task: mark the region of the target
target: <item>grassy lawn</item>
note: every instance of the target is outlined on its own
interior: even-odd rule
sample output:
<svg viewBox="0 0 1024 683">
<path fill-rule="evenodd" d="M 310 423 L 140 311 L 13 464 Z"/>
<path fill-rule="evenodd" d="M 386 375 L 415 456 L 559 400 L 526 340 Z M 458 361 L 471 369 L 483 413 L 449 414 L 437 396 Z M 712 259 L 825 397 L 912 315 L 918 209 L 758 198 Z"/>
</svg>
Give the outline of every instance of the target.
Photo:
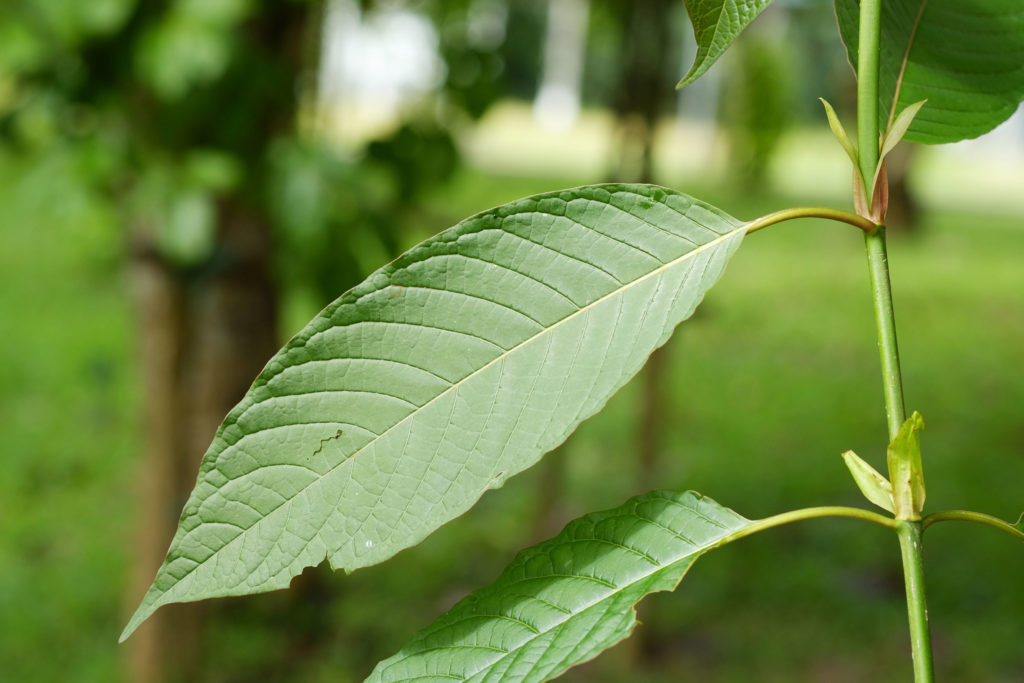
<svg viewBox="0 0 1024 683">
<path fill-rule="evenodd" d="M 493 578 L 514 553 L 556 521 L 620 503 L 653 479 L 660 487 L 698 490 L 752 518 L 804 505 L 862 504 L 838 454 L 849 447 L 883 470 L 886 438 L 876 348 L 861 238 L 852 228 L 806 221 L 772 228 L 750 237 L 697 314 L 668 343 L 661 399 L 666 419 L 651 472 L 641 472 L 635 458 L 644 376 L 633 382 L 543 464 L 485 497 L 478 508 L 386 566 L 326 578 L 335 594 L 324 608 L 326 634 L 316 656 L 292 663 L 279 680 L 353 680 L 467 591 Z M 129 293 L 117 225 L 100 204 L 72 191 L 74 168 L 58 155 L 28 179 L 0 159 L 0 327 L 0 412 L 3 416 L 0 483 L 0 669 L 13 681 L 116 681 L 134 507 L 140 400 Z M 904 681 L 911 677 L 896 538 L 878 528 L 843 520 L 817 520 L 745 540 L 702 559 L 676 593 L 656 596 L 643 605 L 640 637 L 571 675 L 572 680 Z M 972 507 L 1013 520 L 1024 508 L 1024 267 L 1024 215 L 925 214 L 918 235 L 892 237 L 890 248 L 908 405 L 924 414 L 928 509 Z M 926 557 L 937 663 L 942 680 L 1010 681 L 1023 680 L 1024 551 L 990 529 L 944 525 L 930 530 Z M 229 603 L 206 645 L 215 660 L 209 680 L 272 680 L 259 658 L 280 648 L 281 628 L 269 618 L 274 594 Z M 465 172 L 425 208 L 429 233 L 477 210 L 530 193 L 594 180 L 586 175 L 542 180 Z M 829 197 L 754 197 L 673 181 L 746 219 L 792 203 L 829 203 Z"/>
</svg>

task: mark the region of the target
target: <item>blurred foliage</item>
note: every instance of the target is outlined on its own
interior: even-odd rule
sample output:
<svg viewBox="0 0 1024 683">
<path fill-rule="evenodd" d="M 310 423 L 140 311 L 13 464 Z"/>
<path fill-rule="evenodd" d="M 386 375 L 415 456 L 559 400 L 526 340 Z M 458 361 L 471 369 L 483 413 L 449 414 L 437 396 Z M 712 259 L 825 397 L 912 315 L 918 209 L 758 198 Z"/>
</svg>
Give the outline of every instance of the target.
<svg viewBox="0 0 1024 683">
<path fill-rule="evenodd" d="M 762 31 L 749 30 L 727 55 L 731 68 L 726 72 L 723 87 L 721 120 L 730 135 L 730 155 L 740 181 L 749 188 L 754 188 L 765 181 L 770 163 L 785 132 L 794 122 L 793 112 L 796 106 L 794 68 L 789 39 L 780 30 Z M 762 21 L 771 17 L 761 17 Z"/>
</svg>

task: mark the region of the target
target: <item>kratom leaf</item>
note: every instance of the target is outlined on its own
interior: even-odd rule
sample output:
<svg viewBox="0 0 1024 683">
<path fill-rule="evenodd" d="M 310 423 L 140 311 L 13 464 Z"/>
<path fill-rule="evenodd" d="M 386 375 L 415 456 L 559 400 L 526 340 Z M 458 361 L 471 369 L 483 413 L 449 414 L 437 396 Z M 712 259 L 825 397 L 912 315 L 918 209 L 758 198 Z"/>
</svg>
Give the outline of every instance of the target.
<svg viewBox="0 0 1024 683">
<path fill-rule="evenodd" d="M 697 45 L 695 61 L 689 72 L 678 84 L 677 88 L 685 87 L 693 82 L 706 71 L 729 47 L 739 34 L 770 4 L 772 0 L 683 0 L 691 21 Z"/>
<path fill-rule="evenodd" d="M 924 428 L 924 420 L 916 410 L 904 423 L 888 448 L 887 457 L 890 481 L 893 493 L 894 512 L 897 519 L 916 520 L 920 518 L 926 496 L 921 456 L 919 432 Z"/>
<path fill-rule="evenodd" d="M 927 98 L 929 105 L 911 124 L 906 135 L 908 141 L 936 144 L 976 137 L 989 131 L 1012 115 L 1024 96 L 1024 3 L 1019 0 L 887 0 L 881 4 L 881 30 L 879 64 L 879 126 L 884 131 L 896 112 Z M 834 0 L 839 26 L 851 63 L 857 67 L 860 0 Z"/>
<path fill-rule="evenodd" d="M 571 522 L 557 537 L 521 552 L 494 583 L 468 596 L 411 641 L 399 653 L 379 663 L 367 681 L 373 683 L 452 680 L 457 681 L 544 681 L 592 658 L 630 635 L 637 622 L 634 605 L 649 593 L 674 590 L 696 559 L 755 523 L 696 493 L 655 492 L 636 497 L 616 509 L 591 514 Z"/>
<path fill-rule="evenodd" d="M 892 487 L 889 481 L 869 464 L 852 451 L 848 450 L 842 454 L 844 460 L 860 490 L 869 501 L 890 512 L 894 512 Z"/>
<path fill-rule="evenodd" d="M 585 187 L 523 199 L 474 216 L 409 251 L 331 304 L 279 352 L 221 426 L 201 465 L 197 486 L 186 504 L 167 558 L 121 638 L 125 638 L 161 604 L 281 589 L 304 569 L 328 559 L 332 567 L 349 570 L 380 563 L 470 508 L 484 492 L 531 465 L 598 410 L 693 311 L 743 239 L 745 224 L 686 195 L 653 186 L 610 185 Z"/>
</svg>

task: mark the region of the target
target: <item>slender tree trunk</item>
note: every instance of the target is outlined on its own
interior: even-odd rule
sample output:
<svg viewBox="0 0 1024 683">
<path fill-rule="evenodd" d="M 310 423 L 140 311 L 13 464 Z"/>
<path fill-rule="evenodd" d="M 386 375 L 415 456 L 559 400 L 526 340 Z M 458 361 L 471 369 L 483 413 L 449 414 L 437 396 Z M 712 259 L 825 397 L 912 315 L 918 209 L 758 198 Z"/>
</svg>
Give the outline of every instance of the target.
<svg viewBox="0 0 1024 683">
<path fill-rule="evenodd" d="M 667 19 L 671 14 L 672 4 L 667 0 L 636 0 L 618 6 L 619 21 L 624 28 L 618 78 L 612 102 L 619 139 L 619 147 L 609 174 L 612 180 L 622 182 L 652 182 L 654 174 L 653 157 L 656 129 L 660 117 L 669 103 L 671 96 L 672 76 L 669 72 L 670 23 Z"/>
<path fill-rule="evenodd" d="M 277 348 L 276 291 L 272 276 L 270 227 L 262 199 L 262 166 L 268 146 L 278 136 L 292 134 L 298 108 L 297 84 L 301 82 L 307 23 L 313 10 L 309 3 L 267 3 L 256 6 L 239 28 L 240 62 L 229 67 L 219 81 L 199 88 L 198 96 L 210 96 L 202 87 L 215 88 L 227 114 L 245 114 L 194 129 L 188 117 L 180 121 L 154 103 L 158 100 L 142 88 L 129 101 L 128 125 L 134 126 L 141 164 L 155 155 L 174 158 L 193 146 L 221 150 L 241 161 L 245 172 L 237 190 L 218 197 L 216 246 L 205 262 L 185 269 L 169 261 L 152 238 L 152 226 L 136 225 L 130 230 L 132 283 L 138 312 L 140 349 L 145 387 L 145 455 L 140 476 L 139 524 L 135 573 L 128 602 L 134 608 L 162 563 L 185 502 L 195 484 L 199 463 L 224 417 L 241 398 Z M 220 607 L 215 603 L 171 605 L 159 609 L 126 643 L 129 678 L 140 683 L 201 680 L 203 615 Z M 151 5 L 139 5 L 162 15 L 167 9 Z"/>
<path fill-rule="evenodd" d="M 667 0 L 636 0 L 619 6 L 621 25 L 625 26 L 617 87 L 613 102 L 618 134 L 618 149 L 609 174 L 612 181 L 654 183 L 654 150 L 659 119 L 670 103 L 671 81 L 669 53 L 671 3 Z M 636 445 L 636 489 L 646 490 L 653 485 L 658 465 L 664 422 L 665 369 L 667 357 L 667 346 L 654 351 L 642 371 Z M 650 629 L 641 629 L 624 644 L 613 667 L 624 676 L 643 670 L 647 652 L 654 649 Z M 646 609 L 642 604 L 639 612 L 642 620 Z"/>
<path fill-rule="evenodd" d="M 146 394 L 145 450 L 140 501 L 141 516 L 136 551 L 136 573 L 131 587 L 135 603 L 147 588 L 163 559 L 184 504 L 193 487 L 200 460 L 224 416 L 242 396 L 277 347 L 274 291 L 269 266 L 270 246 L 267 226 L 230 199 L 220 204 L 220 237 L 218 250 L 208 267 L 197 273 L 186 274 L 168 264 L 142 237 L 137 241 L 132 266 L 134 294 L 138 311 L 140 348 Z M 192 604 L 164 606 L 128 642 L 131 679 L 142 683 L 196 679 L 203 606 Z"/>
<path fill-rule="evenodd" d="M 671 37 L 668 20 L 671 6 L 667 0 L 638 0 L 620 8 L 620 20 L 625 28 L 621 65 L 614 103 L 620 140 L 618 156 L 613 162 L 610 177 L 617 182 L 654 182 L 654 149 L 658 120 L 669 103 L 667 84 L 671 80 L 668 44 Z M 638 483 L 644 487 L 652 483 L 657 465 L 660 438 L 663 427 L 663 411 L 665 348 L 653 352 L 644 370 L 637 443 Z"/>
</svg>

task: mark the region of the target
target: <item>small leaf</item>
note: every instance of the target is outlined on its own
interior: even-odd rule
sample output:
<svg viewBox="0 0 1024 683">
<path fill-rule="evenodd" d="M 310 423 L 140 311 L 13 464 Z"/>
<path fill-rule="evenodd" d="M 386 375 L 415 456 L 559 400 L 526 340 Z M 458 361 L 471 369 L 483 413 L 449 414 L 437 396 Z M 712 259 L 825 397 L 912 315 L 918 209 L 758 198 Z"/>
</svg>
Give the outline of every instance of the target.
<svg viewBox="0 0 1024 683">
<path fill-rule="evenodd" d="M 884 134 L 881 141 L 879 157 L 872 183 L 872 204 L 869 215 L 871 219 L 879 223 L 884 222 L 887 210 L 889 197 L 889 191 L 886 167 L 886 157 L 902 139 L 921 107 L 925 104 L 926 99 L 909 106 L 898 115 Z"/>
<path fill-rule="evenodd" d="M 161 604 L 282 589 L 305 568 L 328 559 L 332 567 L 350 570 L 382 562 L 472 507 L 483 493 L 530 466 L 560 443 L 642 367 L 650 353 L 665 342 L 676 325 L 689 316 L 721 273 L 747 231 L 745 223 L 686 195 L 650 185 L 608 185 L 577 188 L 523 199 L 474 216 L 416 247 L 331 304 L 274 356 L 242 401 L 229 413 L 203 460 L 195 490 L 187 502 L 165 563 L 122 636 L 126 637 Z"/>
<path fill-rule="evenodd" d="M 918 432 L 924 428 L 924 420 L 916 410 L 904 423 L 888 448 L 888 465 L 893 494 L 896 519 L 915 520 L 920 519 L 920 515 L 926 496 L 921 459 L 920 442 Z"/>
<path fill-rule="evenodd" d="M 889 481 L 869 464 L 852 451 L 848 450 L 842 454 L 844 460 L 860 490 L 867 499 L 876 505 L 890 512 L 894 512 L 892 487 Z"/>
<path fill-rule="evenodd" d="M 881 3 L 881 28 L 879 62 L 879 126 L 884 130 L 897 112 L 915 102 L 927 99 L 930 106 L 907 128 L 906 139 L 913 142 L 936 144 L 976 137 L 991 130 L 1011 116 L 1024 96 L 1024 1 L 1012 0 L 887 0 Z M 857 68 L 860 0 L 834 0 L 841 35 L 851 63 Z"/>
<path fill-rule="evenodd" d="M 847 134 L 834 109 L 828 101 L 823 98 L 818 98 L 824 106 L 830 127 L 834 135 L 847 154 L 853 165 L 854 170 L 858 178 L 860 177 L 858 152 Z"/>
<path fill-rule="evenodd" d="M 679 83 L 676 88 L 682 88 L 692 83 L 708 69 L 731 45 L 739 34 L 770 4 L 772 0 L 683 0 L 691 21 L 697 45 L 697 52 L 694 63 L 687 75 Z"/>
<path fill-rule="evenodd" d="M 853 174 L 852 183 L 852 192 L 855 210 L 859 215 L 880 222 L 880 216 L 885 214 L 879 212 L 877 204 L 878 192 L 873 192 L 872 196 L 874 200 L 870 208 L 865 194 L 866 190 L 860 168 L 859 153 L 847 134 L 831 104 L 823 98 L 819 98 L 825 109 L 830 128 L 835 137 L 847 154 L 851 162 Z"/>
<path fill-rule="evenodd" d="M 910 105 L 901 111 L 895 118 L 885 134 L 882 143 L 879 158 L 879 165 L 904 137 L 917 114 L 928 100 L 921 100 Z"/>
<path fill-rule="evenodd" d="M 448 680 L 545 681 L 593 657 L 629 636 L 637 623 L 634 605 L 649 593 L 674 590 L 698 557 L 729 540 L 754 523 L 696 493 L 653 492 L 632 499 L 618 508 L 589 515 L 571 522 L 557 537 L 521 552 L 493 584 L 473 593 L 412 639 L 399 653 L 379 663 L 366 682 L 376 683 Z"/>
</svg>

